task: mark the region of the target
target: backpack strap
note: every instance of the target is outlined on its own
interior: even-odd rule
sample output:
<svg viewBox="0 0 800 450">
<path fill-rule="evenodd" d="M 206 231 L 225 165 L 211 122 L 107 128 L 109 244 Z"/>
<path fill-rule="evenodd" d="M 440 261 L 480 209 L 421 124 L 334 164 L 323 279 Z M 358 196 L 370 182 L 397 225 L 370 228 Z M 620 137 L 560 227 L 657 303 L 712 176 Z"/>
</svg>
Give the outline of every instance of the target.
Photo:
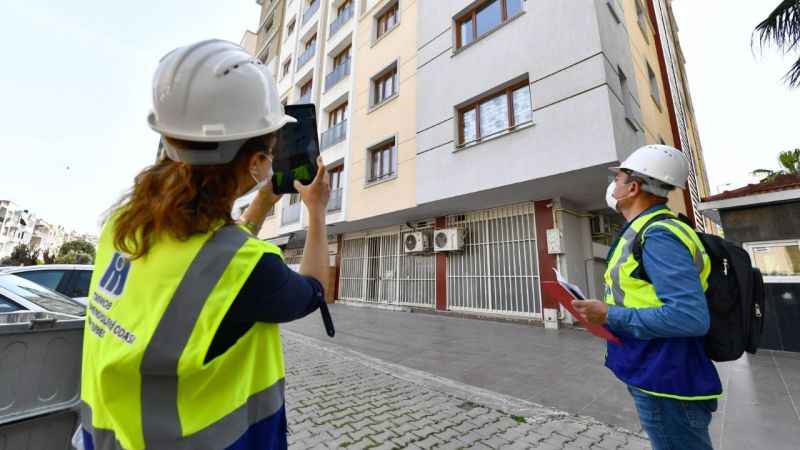
<svg viewBox="0 0 800 450">
<path fill-rule="evenodd" d="M 677 220 L 677 218 L 668 214 L 659 214 L 648 220 L 640 229 L 637 233 L 632 244 L 632 254 L 638 265 L 637 269 L 631 275 L 646 282 L 651 283 L 651 281 L 645 270 L 643 262 L 643 241 L 645 232 L 653 223 L 665 220 Z"/>
</svg>

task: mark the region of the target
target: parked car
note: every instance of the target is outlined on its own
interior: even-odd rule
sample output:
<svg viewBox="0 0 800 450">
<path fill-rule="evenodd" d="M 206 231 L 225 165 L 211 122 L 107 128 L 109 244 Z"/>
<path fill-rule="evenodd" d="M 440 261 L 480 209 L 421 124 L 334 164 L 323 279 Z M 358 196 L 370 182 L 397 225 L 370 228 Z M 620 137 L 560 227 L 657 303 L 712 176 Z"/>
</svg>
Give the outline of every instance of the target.
<svg viewBox="0 0 800 450">
<path fill-rule="evenodd" d="M 46 265 L 7 267 L 0 269 L 0 272 L 13 274 L 39 284 L 45 287 L 65 295 L 78 301 L 86 307 L 88 303 L 87 300 L 90 282 L 93 269 L 93 265 L 49 264 Z"/>
<path fill-rule="evenodd" d="M 51 290 L 41 285 L 15 275 L 0 272 L 0 313 L 23 311 L 44 312 L 51 312 L 65 314 L 78 317 L 85 315 L 86 308 L 77 301 L 57 292 Z"/>
</svg>

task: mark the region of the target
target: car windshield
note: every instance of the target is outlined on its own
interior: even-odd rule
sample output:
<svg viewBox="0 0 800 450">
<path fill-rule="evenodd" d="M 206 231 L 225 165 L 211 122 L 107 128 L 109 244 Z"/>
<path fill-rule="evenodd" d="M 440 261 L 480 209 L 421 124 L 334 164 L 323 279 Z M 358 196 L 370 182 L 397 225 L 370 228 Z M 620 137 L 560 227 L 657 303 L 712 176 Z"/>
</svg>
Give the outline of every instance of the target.
<svg viewBox="0 0 800 450">
<path fill-rule="evenodd" d="M 69 298 L 35 283 L 20 277 L 8 274 L 2 274 L 0 277 L 0 287 L 1 287 L 22 298 L 35 304 L 48 311 L 66 314 L 83 316 L 85 313 L 85 308 L 78 303 Z"/>
</svg>

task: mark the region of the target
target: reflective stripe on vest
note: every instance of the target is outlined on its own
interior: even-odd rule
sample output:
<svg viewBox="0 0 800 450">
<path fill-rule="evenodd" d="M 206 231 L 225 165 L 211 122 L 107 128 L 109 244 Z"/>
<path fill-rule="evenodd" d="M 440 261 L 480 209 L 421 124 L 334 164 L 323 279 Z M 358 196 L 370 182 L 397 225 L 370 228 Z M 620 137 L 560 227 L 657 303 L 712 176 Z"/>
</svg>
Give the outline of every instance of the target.
<svg viewBox="0 0 800 450">
<path fill-rule="evenodd" d="M 721 389 L 717 375 L 712 363 L 708 361 L 702 348 L 702 338 L 661 339 L 641 340 L 626 336 L 620 332 L 624 344 L 619 347 L 609 343 L 606 364 L 622 381 L 651 395 L 682 400 L 706 400 L 720 397 Z M 647 227 L 661 227 L 671 232 L 687 247 L 698 270 L 703 291 L 708 288 L 708 279 L 711 267 L 710 260 L 697 234 L 686 224 L 678 220 L 672 212 L 664 208 L 639 217 L 630 224 L 611 253 L 605 275 L 605 303 L 625 308 L 656 308 L 663 305 L 652 284 L 635 276 L 639 265 L 632 253 L 634 240 L 644 225 L 653 218 L 660 215 L 668 215 L 675 218 L 653 222 Z M 661 369 L 666 371 L 677 370 L 670 379 L 660 379 Z M 671 358 L 690 358 L 685 361 Z"/>
<path fill-rule="evenodd" d="M 708 289 L 708 277 L 710 273 L 710 260 L 696 233 L 685 224 L 677 219 L 673 213 L 665 208 L 637 218 L 627 229 L 623 234 L 612 253 L 605 276 L 605 282 L 606 286 L 604 300 L 609 304 L 621 307 L 636 308 L 658 307 L 662 305 L 656 294 L 653 285 L 643 280 L 637 279 L 632 276 L 639 265 L 632 254 L 633 242 L 640 230 L 650 219 L 659 215 L 673 215 L 674 220 L 666 219 L 652 223 L 648 229 L 656 226 L 664 228 L 676 235 L 689 251 L 700 274 L 701 283 L 704 290 Z"/>
<path fill-rule="evenodd" d="M 106 230 L 99 246 L 97 270 L 93 277 L 91 303 L 95 310 L 87 318 L 87 330 L 84 345 L 82 424 L 91 435 L 95 449 L 222 449 L 232 444 L 252 425 L 277 414 L 284 406 L 284 367 L 278 327 L 273 324 L 256 324 L 225 353 L 206 363 L 205 354 L 219 324 L 253 268 L 264 253 L 281 254 L 277 247 L 254 239 L 238 226 L 226 226 L 211 235 L 193 237 L 184 244 L 175 242 L 163 249 L 155 245 L 148 256 L 131 263 L 130 277 L 140 269 L 155 278 L 159 272 L 174 285 L 159 279 L 129 279 L 126 292 L 114 300 L 106 299 L 97 285 L 109 260 L 108 272 L 117 259 L 110 247 L 111 230 Z M 162 290 L 174 289 L 171 296 L 147 305 L 147 298 L 137 298 L 137 285 L 144 292 L 154 288 L 141 283 L 157 283 Z M 118 303 L 140 302 L 142 307 L 152 306 L 152 310 L 138 314 L 112 316 Z M 123 327 L 131 338 L 126 342 L 110 330 L 100 334 L 96 329 L 111 324 Z M 101 372 L 119 370 L 118 379 Z M 177 265 L 163 260 L 174 254 Z M 184 272 L 180 270 L 180 263 L 190 262 Z M 140 395 L 124 395 L 126 389 Z"/>
</svg>

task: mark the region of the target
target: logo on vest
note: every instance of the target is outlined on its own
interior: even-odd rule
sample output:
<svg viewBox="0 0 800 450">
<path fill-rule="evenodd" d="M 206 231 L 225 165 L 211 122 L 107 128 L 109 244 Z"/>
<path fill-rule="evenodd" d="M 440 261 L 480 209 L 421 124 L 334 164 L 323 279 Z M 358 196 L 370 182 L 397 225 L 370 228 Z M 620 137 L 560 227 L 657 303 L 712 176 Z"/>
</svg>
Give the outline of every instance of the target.
<svg viewBox="0 0 800 450">
<path fill-rule="evenodd" d="M 125 256 L 116 251 L 109 265 L 100 281 L 99 286 L 105 292 L 113 296 L 119 296 L 123 292 L 127 279 L 131 264 L 129 260 Z"/>
</svg>

